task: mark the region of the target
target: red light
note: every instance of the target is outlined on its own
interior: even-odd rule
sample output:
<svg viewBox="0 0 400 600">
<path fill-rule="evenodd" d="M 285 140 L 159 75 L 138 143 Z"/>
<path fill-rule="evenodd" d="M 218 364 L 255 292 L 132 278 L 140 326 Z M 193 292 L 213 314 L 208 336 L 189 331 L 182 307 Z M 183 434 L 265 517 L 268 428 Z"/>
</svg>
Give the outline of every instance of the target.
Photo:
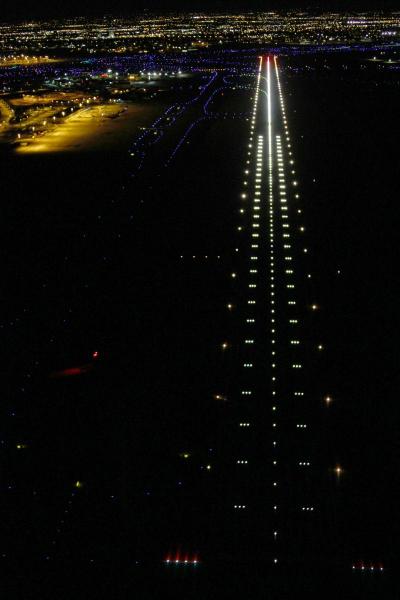
<svg viewBox="0 0 400 600">
<path fill-rule="evenodd" d="M 73 367 L 58 371 L 50 374 L 50 377 L 54 378 L 58 378 L 75 376 L 83 374 L 89 371 L 92 367 L 92 365 L 82 365 L 84 366 L 77 367 Z"/>
<path fill-rule="evenodd" d="M 93 358 L 97 358 L 99 354 L 98 351 L 94 351 L 92 355 Z"/>
<path fill-rule="evenodd" d="M 60 372 L 60 375 L 65 376 L 72 376 L 80 374 L 85 370 L 80 367 L 76 367 L 72 368 L 66 369 Z"/>
</svg>

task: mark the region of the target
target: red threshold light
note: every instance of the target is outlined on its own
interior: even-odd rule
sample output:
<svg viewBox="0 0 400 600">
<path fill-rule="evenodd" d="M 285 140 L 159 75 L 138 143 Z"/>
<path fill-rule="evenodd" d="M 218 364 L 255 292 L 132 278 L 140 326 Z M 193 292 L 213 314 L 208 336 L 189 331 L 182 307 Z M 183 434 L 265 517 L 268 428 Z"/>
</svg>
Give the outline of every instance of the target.
<svg viewBox="0 0 400 600">
<path fill-rule="evenodd" d="M 56 372 L 51 373 L 50 376 L 52 378 L 61 378 L 78 376 L 88 372 L 92 367 L 92 365 L 88 364 L 90 365 L 86 365 L 64 369 Z"/>
</svg>

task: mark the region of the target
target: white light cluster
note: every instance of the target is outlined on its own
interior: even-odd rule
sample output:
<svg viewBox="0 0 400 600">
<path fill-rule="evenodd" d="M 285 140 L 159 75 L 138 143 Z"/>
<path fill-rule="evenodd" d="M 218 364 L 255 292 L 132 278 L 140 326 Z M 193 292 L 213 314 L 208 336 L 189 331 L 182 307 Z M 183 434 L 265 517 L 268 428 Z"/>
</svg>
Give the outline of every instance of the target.
<svg viewBox="0 0 400 600">
<path fill-rule="evenodd" d="M 272 411 L 277 411 L 277 379 L 275 370 L 277 366 L 276 345 L 277 341 L 276 334 L 276 326 L 275 307 L 276 303 L 275 294 L 276 270 L 275 259 L 275 239 L 276 237 L 274 215 L 275 208 L 274 185 L 274 171 L 273 166 L 274 162 L 273 153 L 272 124 L 272 97 L 270 60 L 268 56 L 267 65 L 267 73 L 266 77 L 267 85 L 267 122 L 268 144 L 268 184 L 269 242 L 269 285 L 270 307 L 270 330 L 271 352 L 271 396 L 273 400 Z M 276 440 L 273 440 L 272 444 L 274 451 L 272 458 L 272 465 L 276 467 L 277 461 L 275 453 L 278 445 Z M 275 432 L 278 427 L 278 424 L 275 420 L 271 425 Z M 272 487 L 278 488 L 278 481 L 272 481 Z M 273 531 L 273 538 L 277 540 L 277 532 L 275 528 Z M 279 182 L 279 192 L 284 193 L 281 182 Z M 274 564 L 278 564 L 278 558 L 273 559 Z M 277 510 L 277 505 L 273 505 L 273 511 Z"/>
<path fill-rule="evenodd" d="M 277 59 L 275 56 L 275 71 L 284 130 L 283 135 L 287 153 L 289 157 L 290 169 L 290 173 L 292 177 L 291 185 L 297 188 L 298 182 L 295 177 L 294 161 L 292 155 L 288 124 L 286 116 L 285 106 L 281 86 Z M 279 178 L 281 200 L 282 216 L 282 220 L 287 217 L 287 211 L 286 190 L 285 171 L 283 145 L 281 138 L 277 135 L 277 151 Z M 285 241 L 284 247 L 286 251 L 290 249 L 290 245 L 285 242 L 290 238 L 289 228 L 289 223 L 282 221 L 283 237 Z M 310 466 L 310 462 L 306 461 L 299 461 L 299 466 L 306 467 Z M 309 506 L 303 506 L 301 511 L 313 511 L 315 507 Z M 298 324 L 298 318 L 289 318 L 289 324 Z M 295 426 L 300 429 L 306 429 L 307 425 L 303 423 L 299 423 Z M 294 276 L 293 269 L 286 270 L 286 275 L 289 277 Z M 299 391 L 295 391 L 293 396 L 304 396 L 304 392 Z M 290 340 L 291 345 L 299 345 L 299 340 Z M 298 363 L 293 363 L 292 368 L 301 368 L 302 365 Z M 296 304 L 295 300 L 289 299 L 288 304 L 292 306 Z M 295 201 L 300 198 L 299 193 L 293 193 Z M 300 233 L 304 233 L 305 227 L 300 225 L 299 229 Z M 311 310 L 318 310 L 318 305 L 312 305 Z M 292 285 L 291 281 L 286 287 L 290 290 Z M 317 350 L 322 350 L 323 346 L 319 345 Z M 308 248 L 303 248 L 304 253 L 308 252 Z M 297 209 L 298 214 L 301 214 L 301 209 Z M 307 278 L 312 278 L 309 273 Z"/>
<path fill-rule="evenodd" d="M 259 223 L 257 222 L 260 217 L 258 213 L 260 209 L 258 205 L 261 199 L 259 199 L 262 177 L 262 164 L 263 142 L 262 136 L 258 136 L 256 147 L 256 162 L 254 178 L 254 192 L 252 221 L 251 225 L 253 230 L 259 228 Z M 250 129 L 250 133 L 248 147 L 253 148 L 254 129 L 255 131 L 259 96 L 262 65 L 262 58 L 260 58 L 256 83 L 253 108 Z M 258 249 L 258 244 L 252 242 L 251 247 L 253 251 L 249 259 L 252 261 L 258 261 L 258 256 L 254 251 Z M 255 318 L 249 315 L 245 320 L 246 324 L 251 324 L 255 323 Z M 246 301 L 248 305 L 255 305 L 257 300 L 250 298 Z M 252 395 L 252 390 L 242 390 L 240 395 Z M 254 344 L 254 339 L 245 339 L 244 344 Z M 249 288 L 254 288 L 258 286 L 253 280 L 248 285 Z M 252 368 L 254 363 L 246 362 L 243 367 L 248 368 Z M 240 197 L 244 200 L 248 198 L 248 193 L 242 193 Z M 250 269 L 250 275 L 257 274 L 257 269 Z M 245 175 L 250 175 L 250 168 L 245 168 Z M 258 233 L 252 233 L 251 238 L 258 238 Z M 247 423 L 238 423 L 241 427 L 250 425 Z M 247 179 L 243 185 L 248 184 Z M 249 158 L 246 163 L 250 164 Z"/>
<path fill-rule="evenodd" d="M 247 201 L 250 196 L 252 200 L 251 227 L 250 262 L 248 289 L 253 289 L 257 287 L 258 270 L 256 269 L 254 264 L 258 259 L 259 244 L 258 243 L 259 234 L 256 230 L 260 230 L 260 202 L 263 166 L 263 135 L 258 135 L 255 150 L 255 167 L 253 185 L 253 193 L 249 188 L 248 193 L 241 193 L 241 199 Z M 248 148 L 253 148 L 253 141 L 256 124 L 262 67 L 262 57 L 260 57 L 257 77 L 252 115 L 250 127 L 250 134 Z M 255 319 L 252 314 L 248 314 L 245 318 L 245 324 L 255 324 Z M 255 298 L 247 298 L 247 305 L 250 311 L 256 303 Z M 249 345 L 253 345 L 255 341 L 253 338 L 244 338 L 244 344 Z M 245 389 L 240 391 L 242 396 L 250 396 L 253 391 Z M 253 362 L 247 361 L 243 363 L 243 368 L 253 368 Z M 246 428 L 250 427 L 250 422 L 239 422 L 239 427 Z M 242 459 L 235 461 L 239 465 L 246 465 L 249 461 Z M 245 509 L 247 505 L 234 505 L 234 509 Z M 249 168 L 245 168 L 245 175 L 249 176 L 251 172 Z M 243 185 L 248 186 L 247 177 Z M 245 162 L 250 166 L 250 158 Z M 240 226 L 237 228 L 241 231 L 243 228 Z M 248 156 L 251 156 L 251 152 L 247 152 Z M 241 211 L 242 215 L 245 210 Z"/>
</svg>

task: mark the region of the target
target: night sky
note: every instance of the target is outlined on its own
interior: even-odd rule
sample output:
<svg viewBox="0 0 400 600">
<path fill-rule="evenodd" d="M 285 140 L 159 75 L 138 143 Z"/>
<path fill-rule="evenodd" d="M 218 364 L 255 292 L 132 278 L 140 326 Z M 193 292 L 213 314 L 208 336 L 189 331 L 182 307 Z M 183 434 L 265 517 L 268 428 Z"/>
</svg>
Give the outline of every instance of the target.
<svg viewBox="0 0 400 600">
<path fill-rule="evenodd" d="M 24 2 L 8 4 L 6 10 L 3 10 L 0 21 L 9 21 L 36 18 L 51 18 L 77 16 L 101 16 L 105 14 L 129 15 L 144 11 L 199 11 L 203 10 L 212 11 L 226 11 L 277 10 L 294 9 L 323 11 L 328 10 L 346 11 L 383 10 L 396 9 L 397 3 L 393 0 L 353 0 L 349 3 L 336 0 L 310 0 L 306 2 L 299 0 L 268 1 L 262 0 L 198 0 L 191 2 L 184 0 L 136 0 L 132 2 L 125 0 L 116 0 L 112 2 L 93 0 L 83 3 L 78 0 L 71 0 L 67 2 L 60 0 L 49 0 L 39 3 L 34 0 L 28 0 Z"/>
</svg>

